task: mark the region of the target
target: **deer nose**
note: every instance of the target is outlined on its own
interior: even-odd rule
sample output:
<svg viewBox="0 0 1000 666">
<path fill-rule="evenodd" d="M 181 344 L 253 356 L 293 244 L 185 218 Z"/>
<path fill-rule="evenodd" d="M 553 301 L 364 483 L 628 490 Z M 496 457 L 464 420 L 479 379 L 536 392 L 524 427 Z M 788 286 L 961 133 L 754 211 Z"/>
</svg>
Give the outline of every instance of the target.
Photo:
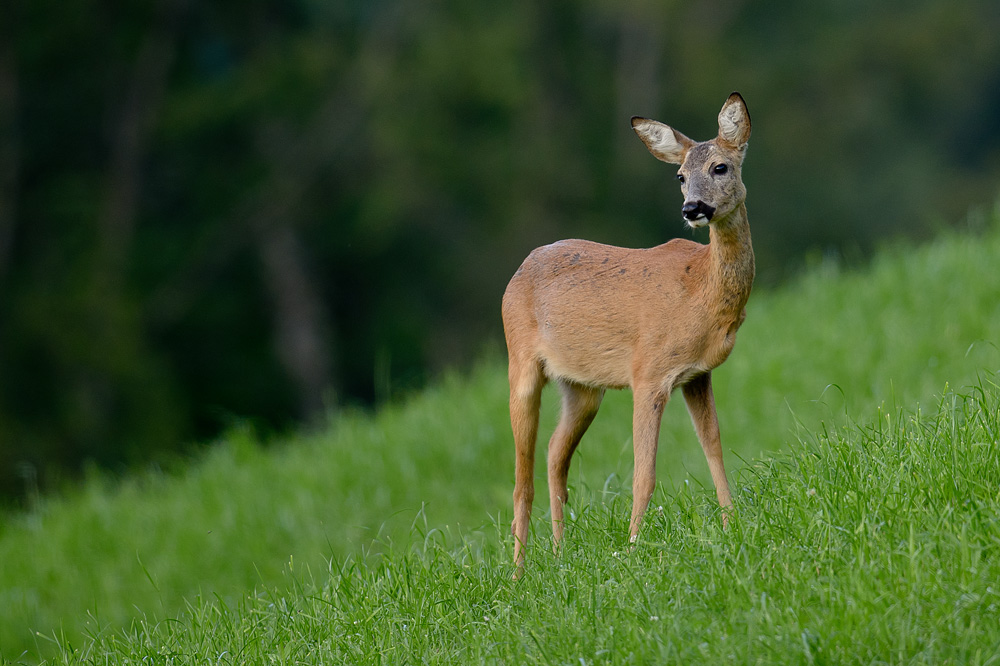
<svg viewBox="0 0 1000 666">
<path fill-rule="evenodd" d="M 710 206 L 699 200 L 696 202 L 686 202 L 682 207 L 682 214 L 685 219 L 692 221 L 704 216 L 709 221 L 715 213 L 715 207 Z"/>
</svg>

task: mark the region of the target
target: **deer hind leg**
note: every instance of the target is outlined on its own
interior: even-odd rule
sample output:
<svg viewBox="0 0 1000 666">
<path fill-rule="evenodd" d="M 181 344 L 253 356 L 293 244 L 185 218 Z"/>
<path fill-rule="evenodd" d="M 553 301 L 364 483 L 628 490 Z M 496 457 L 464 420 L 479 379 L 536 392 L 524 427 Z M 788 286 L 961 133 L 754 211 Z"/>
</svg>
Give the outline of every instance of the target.
<svg viewBox="0 0 1000 666">
<path fill-rule="evenodd" d="M 589 387 L 564 380 L 559 380 L 562 397 L 562 407 L 559 423 L 550 441 L 548 449 L 548 479 L 553 530 L 553 545 L 557 550 L 564 531 L 564 505 L 568 499 L 567 479 L 571 458 L 585 432 L 592 422 L 600 406 L 603 396 L 603 390 L 599 388 Z"/>
<path fill-rule="evenodd" d="M 514 515 L 511 529 L 515 539 L 514 559 L 519 572 L 523 564 L 524 556 L 523 549 L 527 541 L 532 504 L 534 497 L 534 457 L 539 417 L 541 391 L 546 381 L 540 365 L 536 360 L 518 362 L 512 355 L 509 368 L 510 390 L 510 415 L 515 445 L 515 485 L 513 495 Z"/>
<path fill-rule="evenodd" d="M 634 470 L 633 487 L 633 507 L 630 528 L 630 541 L 635 543 L 641 522 L 647 508 L 655 486 L 655 467 L 659 433 L 662 416 L 669 394 L 658 387 L 653 388 L 634 388 L 633 423 Z"/>
<path fill-rule="evenodd" d="M 723 522 L 725 526 L 728 522 L 728 510 L 732 505 L 730 491 L 724 467 L 720 434 L 711 381 L 711 373 L 706 373 L 693 379 L 683 387 L 684 397 L 695 429 L 705 454 L 716 490 L 718 501 L 723 510 Z"/>
</svg>

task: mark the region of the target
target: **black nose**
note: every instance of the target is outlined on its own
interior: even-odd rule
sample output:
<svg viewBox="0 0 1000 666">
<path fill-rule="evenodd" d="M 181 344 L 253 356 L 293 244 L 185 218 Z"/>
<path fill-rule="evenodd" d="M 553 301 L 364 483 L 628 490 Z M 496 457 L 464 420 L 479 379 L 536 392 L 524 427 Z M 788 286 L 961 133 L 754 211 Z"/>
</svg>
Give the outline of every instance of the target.
<svg viewBox="0 0 1000 666">
<path fill-rule="evenodd" d="M 715 211 L 715 207 L 709 205 L 700 200 L 696 202 L 686 202 L 682 207 L 682 214 L 686 220 L 693 221 L 703 216 L 710 221 Z"/>
</svg>

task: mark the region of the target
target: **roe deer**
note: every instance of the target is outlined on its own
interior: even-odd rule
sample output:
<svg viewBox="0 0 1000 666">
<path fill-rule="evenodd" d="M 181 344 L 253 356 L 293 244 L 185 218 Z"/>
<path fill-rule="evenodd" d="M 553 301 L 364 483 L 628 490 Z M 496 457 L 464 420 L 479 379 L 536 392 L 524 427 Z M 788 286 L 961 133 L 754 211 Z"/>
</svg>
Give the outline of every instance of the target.
<svg viewBox="0 0 1000 666">
<path fill-rule="evenodd" d="M 548 447 L 548 476 L 554 544 L 557 549 L 563 534 L 563 506 L 567 499 L 567 477 L 571 457 L 599 407 L 606 388 L 632 388 L 634 471 L 630 542 L 634 542 L 655 485 L 655 462 L 661 418 L 670 393 L 680 385 L 698 437 L 705 453 L 725 521 L 732 500 L 725 472 L 710 373 L 728 357 L 744 318 L 755 270 L 741 171 L 750 132 L 750 115 L 740 93 L 730 94 L 718 117 L 718 137 L 697 143 L 665 124 L 639 117 L 632 118 L 632 127 L 655 158 L 681 166 L 677 174 L 685 200 L 681 212 L 690 228 L 710 226 L 709 245 L 678 238 L 651 249 L 629 249 L 580 240 L 564 240 L 533 250 L 513 276 L 503 296 L 502 313 L 509 355 L 510 417 L 516 446 L 513 533 L 515 541 L 516 578 L 522 570 L 534 492 L 533 467 L 542 387 L 550 378 L 559 384 L 562 397 L 561 417 Z"/>
</svg>

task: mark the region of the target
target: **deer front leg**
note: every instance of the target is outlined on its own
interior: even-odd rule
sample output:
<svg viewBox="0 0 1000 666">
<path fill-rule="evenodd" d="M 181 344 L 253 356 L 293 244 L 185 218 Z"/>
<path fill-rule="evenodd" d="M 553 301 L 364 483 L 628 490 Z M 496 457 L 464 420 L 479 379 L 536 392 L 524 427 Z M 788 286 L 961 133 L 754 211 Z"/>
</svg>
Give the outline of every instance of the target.
<svg viewBox="0 0 1000 666">
<path fill-rule="evenodd" d="M 557 551 L 564 532 L 564 505 L 568 500 L 567 479 L 571 458 L 582 437 L 596 415 L 603 396 L 603 390 L 563 380 L 559 382 L 562 395 L 562 408 L 559 423 L 550 441 L 548 451 L 548 478 L 553 531 L 553 546 Z"/>
<path fill-rule="evenodd" d="M 641 522 L 647 508 L 655 486 L 655 467 L 659 433 L 662 415 L 668 399 L 668 394 L 658 387 L 654 389 L 634 389 L 633 422 L 634 469 L 633 488 L 633 507 L 630 528 L 630 542 L 635 543 Z"/>
<path fill-rule="evenodd" d="M 723 524 L 727 526 L 729 511 L 732 506 L 731 495 L 724 467 L 720 434 L 711 381 L 711 373 L 708 372 L 693 379 L 683 386 L 684 397 L 696 432 L 705 454 L 716 490 L 718 501 L 723 510 Z"/>
</svg>

